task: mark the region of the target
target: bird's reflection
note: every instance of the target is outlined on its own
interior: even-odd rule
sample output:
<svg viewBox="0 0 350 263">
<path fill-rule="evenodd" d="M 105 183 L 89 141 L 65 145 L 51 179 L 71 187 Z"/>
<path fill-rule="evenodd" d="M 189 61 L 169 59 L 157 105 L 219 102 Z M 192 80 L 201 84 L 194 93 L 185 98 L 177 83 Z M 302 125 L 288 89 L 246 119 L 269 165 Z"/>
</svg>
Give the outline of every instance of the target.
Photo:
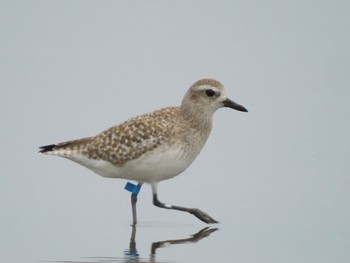
<svg viewBox="0 0 350 263">
<path fill-rule="evenodd" d="M 132 228 L 129 246 L 124 252 L 124 258 L 114 257 L 87 257 L 82 261 L 56 261 L 54 262 L 77 263 L 100 263 L 107 262 L 111 263 L 116 262 L 125 262 L 123 263 L 136 262 L 144 263 L 148 262 L 155 263 L 166 262 L 170 261 L 157 261 L 156 256 L 157 250 L 160 248 L 166 247 L 177 244 L 194 243 L 199 241 L 210 236 L 214 232 L 218 230 L 218 228 L 214 228 L 206 227 L 202 229 L 196 233 L 191 235 L 188 237 L 181 239 L 175 239 L 160 241 L 153 242 L 150 249 L 150 254 L 149 258 L 141 258 L 138 252 L 136 245 L 136 230 L 137 230 L 136 226 L 132 226 Z"/>
<path fill-rule="evenodd" d="M 206 227 L 196 233 L 191 235 L 187 238 L 179 239 L 166 240 L 162 241 L 153 242 L 151 246 L 150 258 L 149 262 L 156 262 L 156 255 L 157 249 L 167 246 L 177 244 L 194 243 L 199 241 L 202 239 L 207 237 L 212 233 L 218 230 L 218 228 L 214 228 Z M 126 250 L 124 254 L 126 257 L 126 262 L 148 262 L 143 260 L 141 261 L 139 259 L 139 254 L 136 247 L 136 226 L 132 226 L 132 231 L 130 241 L 129 249 Z"/>
<path fill-rule="evenodd" d="M 126 251 L 125 249 L 124 255 L 125 255 L 127 259 L 135 259 L 135 260 L 139 259 L 139 254 L 136 247 L 136 227 L 134 224 L 132 227 L 131 237 L 130 240 L 129 247 Z"/>
</svg>

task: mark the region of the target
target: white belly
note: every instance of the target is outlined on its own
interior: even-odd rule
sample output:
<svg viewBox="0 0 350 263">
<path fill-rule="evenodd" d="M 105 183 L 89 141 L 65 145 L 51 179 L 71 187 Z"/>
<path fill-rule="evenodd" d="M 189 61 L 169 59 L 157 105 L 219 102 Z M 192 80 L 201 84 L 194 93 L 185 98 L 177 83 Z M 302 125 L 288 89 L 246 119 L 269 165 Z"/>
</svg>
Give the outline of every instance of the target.
<svg viewBox="0 0 350 263">
<path fill-rule="evenodd" d="M 109 162 L 102 160 L 97 160 L 89 159 L 81 154 L 68 157 L 67 158 L 80 164 L 100 175 L 104 177 L 115 178 L 120 178 L 137 181 L 137 182 L 146 183 L 156 182 L 169 179 L 181 173 L 191 164 L 193 160 L 184 160 L 181 156 L 181 150 L 179 149 L 170 150 L 163 152 L 151 152 L 142 156 L 139 158 L 128 162 L 121 166 L 116 166 Z"/>
</svg>

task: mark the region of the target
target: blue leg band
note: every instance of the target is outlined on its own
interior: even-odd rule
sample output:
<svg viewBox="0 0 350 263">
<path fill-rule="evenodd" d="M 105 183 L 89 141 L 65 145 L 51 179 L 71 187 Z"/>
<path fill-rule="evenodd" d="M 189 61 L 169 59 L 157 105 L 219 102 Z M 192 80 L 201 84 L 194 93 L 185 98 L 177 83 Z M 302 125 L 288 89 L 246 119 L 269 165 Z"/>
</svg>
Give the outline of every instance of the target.
<svg viewBox="0 0 350 263">
<path fill-rule="evenodd" d="M 133 194 L 138 195 L 139 192 L 141 188 L 142 187 L 129 182 L 127 182 L 124 188 L 126 190 L 132 193 Z"/>
</svg>

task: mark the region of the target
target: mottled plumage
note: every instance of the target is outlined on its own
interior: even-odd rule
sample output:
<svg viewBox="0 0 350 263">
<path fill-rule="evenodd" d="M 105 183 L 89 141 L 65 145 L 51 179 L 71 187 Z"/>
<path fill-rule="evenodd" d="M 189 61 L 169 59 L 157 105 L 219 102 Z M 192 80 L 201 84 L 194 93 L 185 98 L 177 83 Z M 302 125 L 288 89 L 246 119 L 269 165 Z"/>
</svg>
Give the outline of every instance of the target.
<svg viewBox="0 0 350 263">
<path fill-rule="evenodd" d="M 151 183 L 155 195 L 157 182 L 171 178 L 184 171 L 193 161 L 202 149 L 210 133 L 212 126 L 212 117 L 214 112 L 221 107 L 229 107 L 246 112 L 245 108 L 227 99 L 223 85 L 218 81 L 210 79 L 204 79 L 198 81 L 191 86 L 185 95 L 180 107 L 170 107 L 158 110 L 151 113 L 135 117 L 118 125 L 110 128 L 95 136 L 41 147 L 39 153 L 57 155 L 74 161 L 105 177 L 122 178 L 136 181 L 140 183 Z"/>
</svg>

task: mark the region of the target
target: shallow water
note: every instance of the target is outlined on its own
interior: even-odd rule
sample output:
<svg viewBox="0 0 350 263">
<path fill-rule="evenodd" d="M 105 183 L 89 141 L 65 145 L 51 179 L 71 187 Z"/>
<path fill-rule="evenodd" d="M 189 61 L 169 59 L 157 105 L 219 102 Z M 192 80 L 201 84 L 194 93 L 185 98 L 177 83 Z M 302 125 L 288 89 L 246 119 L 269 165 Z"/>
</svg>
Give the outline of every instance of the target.
<svg viewBox="0 0 350 263">
<path fill-rule="evenodd" d="M 131 227 L 131 211 L 129 201 L 129 194 L 111 185 L 112 181 L 92 176 L 85 176 L 69 175 L 57 179 L 52 189 L 42 190 L 40 195 L 31 196 L 18 192 L 22 197 L 21 210 L 13 211 L 16 215 L 2 232 L 3 259 L 13 262 L 200 262 L 226 261 L 257 262 L 328 262 L 332 260 L 345 263 L 349 254 L 348 194 L 345 190 L 348 178 L 342 183 L 309 176 L 302 184 L 296 183 L 300 176 L 284 180 L 268 177 L 275 180 L 275 185 L 271 186 L 260 181 L 252 182 L 252 178 L 241 179 L 234 190 L 220 193 L 219 184 L 213 186 L 213 196 L 205 193 L 208 189 L 199 190 L 197 195 L 189 194 L 175 195 L 179 204 L 186 204 L 202 203 L 201 207 L 221 222 L 209 227 L 192 216 L 184 213 L 156 208 L 151 203 L 151 190 L 145 187 L 139 197 L 138 207 L 139 223 L 135 229 Z M 181 188 L 180 184 L 188 179 L 184 176 L 164 184 L 163 190 L 168 191 L 168 187 Z M 336 189 L 338 183 L 344 187 Z M 74 179 L 66 182 L 69 176 Z M 221 186 L 221 190 L 230 190 Z M 119 183 L 114 183 L 118 186 L 123 186 Z"/>
<path fill-rule="evenodd" d="M 158 258 L 157 254 L 160 254 L 160 250 L 165 250 L 175 245 L 182 245 L 194 243 L 201 241 L 201 240 L 209 237 L 210 235 L 218 230 L 218 228 L 212 228 L 206 227 L 197 232 L 187 236 L 183 238 L 169 239 L 156 241 L 151 243 L 149 247 L 149 254 L 145 253 L 144 255 L 140 254 L 137 242 L 137 229 L 140 227 L 131 227 L 131 231 L 129 243 L 126 242 L 125 249 L 123 252 L 123 256 L 118 257 L 116 256 L 111 257 L 103 256 L 95 256 L 83 257 L 77 260 L 58 260 L 54 262 L 58 262 L 119 262 L 174 262 L 175 257 L 163 256 L 164 257 L 168 257 L 172 260 L 166 259 Z M 145 245 L 142 250 L 143 250 L 147 247 Z M 119 255 L 121 253 L 115 253 Z"/>
</svg>

